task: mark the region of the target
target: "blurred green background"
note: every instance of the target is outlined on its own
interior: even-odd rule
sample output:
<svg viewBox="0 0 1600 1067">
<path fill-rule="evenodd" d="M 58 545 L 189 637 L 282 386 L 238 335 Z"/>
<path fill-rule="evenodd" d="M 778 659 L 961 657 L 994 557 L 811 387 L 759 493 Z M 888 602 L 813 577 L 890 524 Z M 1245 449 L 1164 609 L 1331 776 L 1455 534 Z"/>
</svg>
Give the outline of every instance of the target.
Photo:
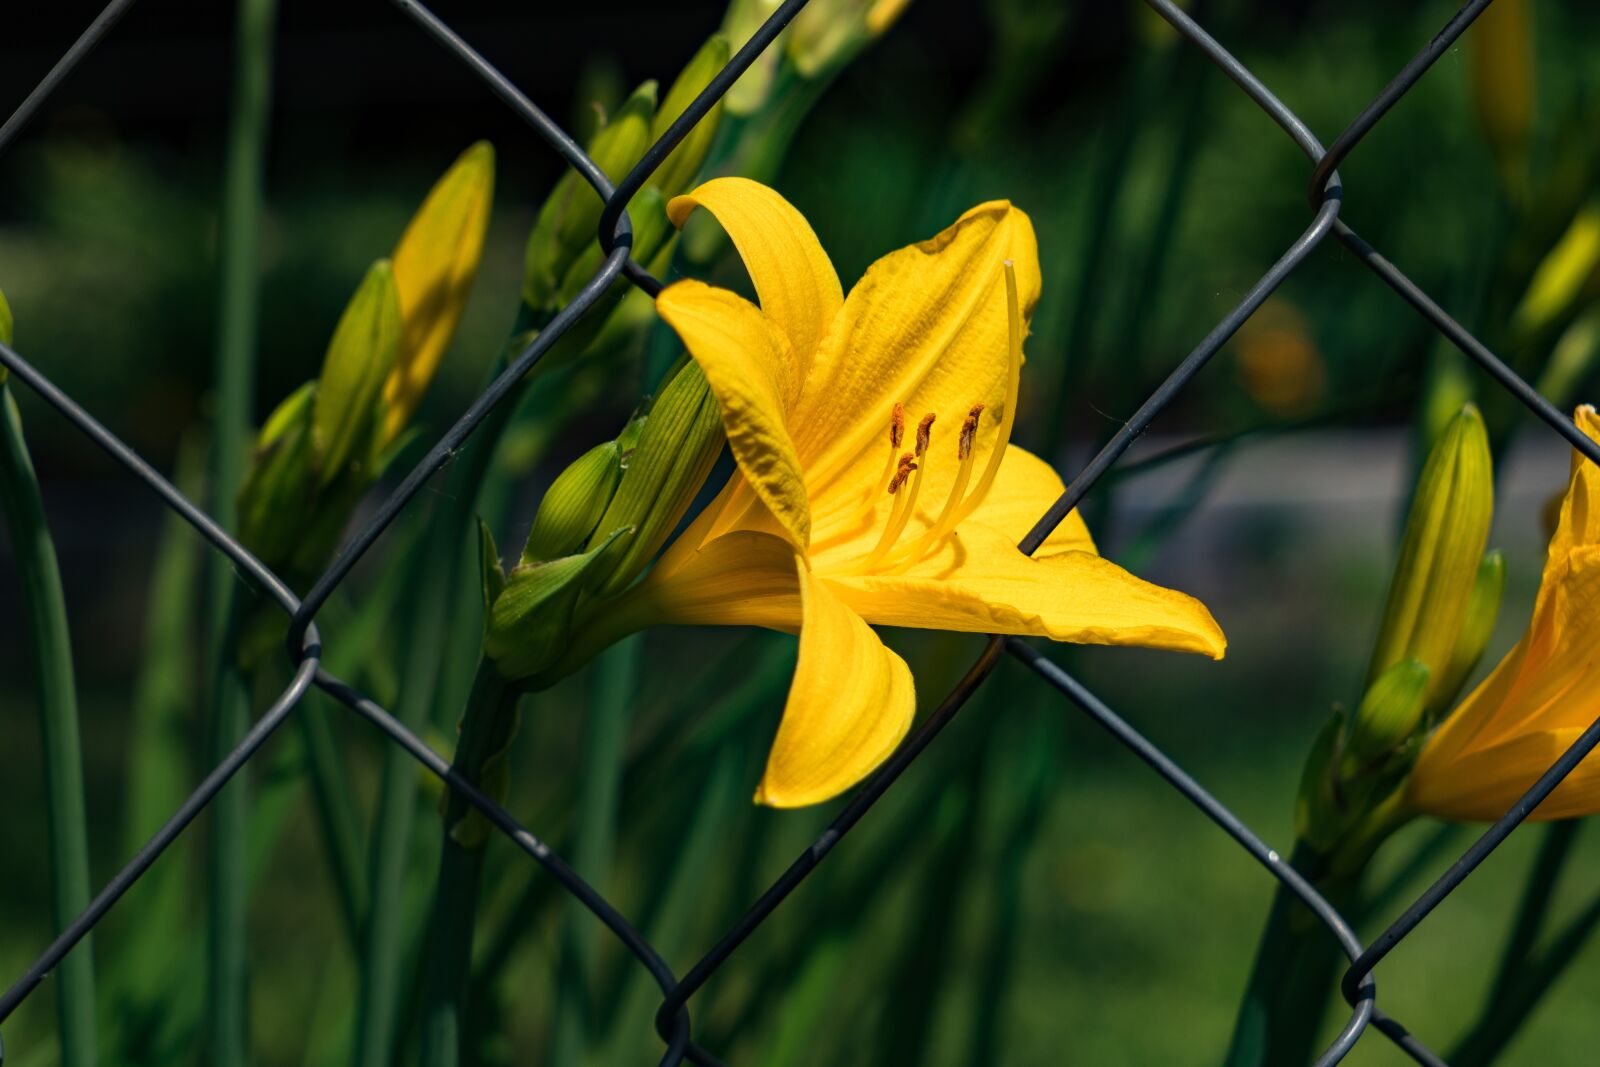
<svg viewBox="0 0 1600 1067">
<path fill-rule="evenodd" d="M 1009 661 L 893 792 L 693 1002 L 697 1038 L 736 1064 L 1210 1064 L 1221 1058 L 1272 887 L 1247 856 L 1074 709 Z M 811 220 L 847 284 L 881 253 L 933 234 L 973 202 L 1005 196 L 1034 217 L 1045 274 L 1016 438 L 1071 473 L 1306 226 L 1306 159 L 1241 93 L 1134 4 L 915 0 L 899 24 L 833 83 L 802 127 L 774 182 Z M 1051 650 L 1269 840 L 1287 847 L 1301 759 L 1331 706 L 1357 700 L 1414 464 L 1414 416 L 1430 381 L 1488 393 L 1419 318 L 1341 248 L 1322 248 L 1158 422 L 1132 462 L 1187 442 L 1256 431 L 1235 444 L 1107 480 L 1085 507 L 1104 554 L 1208 603 L 1231 639 L 1222 664 L 1127 649 Z M 148 0 L 132 12 L 0 164 L 0 280 L 17 317 L 17 348 L 163 471 L 203 453 L 214 330 L 217 198 L 230 66 L 230 12 Z M 513 115 L 387 5 L 282 4 L 268 178 L 257 412 L 264 413 L 317 367 L 333 323 L 370 259 L 389 247 L 432 178 L 471 140 L 491 138 L 500 159 L 488 250 L 468 313 L 423 410 L 426 441 L 467 404 L 515 311 L 525 235 L 560 169 Z M 783 814 L 748 803 L 793 664 L 793 639 L 753 633 L 672 631 L 644 638 L 612 849 L 589 874 L 682 971 L 806 844 L 836 808 Z M 182 572 L 203 558 L 197 537 L 169 533 L 154 499 L 26 392 L 20 397 L 65 573 L 82 692 L 94 879 L 101 885 L 202 772 L 198 634 L 179 632 L 166 766 L 140 777 L 130 698 L 146 691 L 154 560 Z M 1466 47 L 1455 46 L 1345 163 L 1346 219 L 1472 329 L 1498 338 L 1529 271 L 1594 184 L 1581 166 L 1577 197 L 1508 185 L 1474 118 Z M 642 973 L 520 854 L 495 841 L 479 940 L 475 1028 L 483 1063 L 552 1062 L 553 1005 L 578 999 L 594 1064 L 653 1062 L 655 995 Z M 252 1047 L 260 1064 L 347 1062 L 356 976 L 307 800 L 298 747 L 284 733 L 253 768 L 259 803 L 250 942 Z M 585 124 L 591 103 L 649 76 L 667 81 L 723 18 L 720 3 L 579 5 L 564 9 L 463 0 L 437 9 L 555 116 Z M 1202 21 L 1327 142 L 1444 22 L 1454 5 L 1235 1 L 1201 5 Z M 188 834 L 161 863 L 165 883 L 134 890 L 95 935 L 108 1063 L 196 1063 L 203 993 L 201 833 Z M 1378 970 L 1385 1010 L 1446 1051 L 1480 1008 L 1540 829 L 1518 833 Z M 39 736 L 9 547 L 0 548 L 0 983 L 20 974 L 50 936 Z M 1591 157 L 1600 105 L 1600 10 L 1537 2 L 1532 174 Z M 527 702 L 508 807 L 560 851 L 573 853 L 592 678 L 584 675 Z M 1543 557 L 1539 508 L 1564 481 L 1568 454 L 1551 433 L 1505 421 L 1494 542 L 1507 550 L 1512 578 L 1492 659 L 1521 632 Z M 553 473 L 622 424 L 643 386 L 628 356 L 561 423 L 512 438 L 502 458 L 519 476 L 496 533 L 515 544 Z M 1588 1063 L 1600 1031 L 1592 1006 L 1600 948 L 1586 946 L 1504 1057 L 1508 1063 Z M 78 1 L 10 13 L 0 44 L 0 109 L 21 98 L 96 9 Z M 1359 926 L 1375 934 L 1471 837 L 1419 823 L 1384 851 L 1372 883 L 1396 882 Z M 974 638 L 896 633 L 927 709 L 980 646 Z M 371 805 L 385 741 L 317 695 L 306 713 L 331 716 L 357 797 Z M 4 1026 L 8 1064 L 43 1067 L 56 1059 L 49 982 Z M 376 598 L 403 614 L 407 591 L 384 581 L 399 533 L 383 542 L 328 614 L 330 633 Z M 381 620 L 350 666 L 382 700 L 394 699 L 393 636 Z M 1589 903 L 1600 847 L 1586 828 L 1553 908 L 1564 915 Z M 437 787 L 419 775 L 415 910 L 427 900 Z M 1406 1062 L 1373 1034 L 1349 1063 Z M 1571 397 L 1593 398 L 1586 370 Z"/>
</svg>

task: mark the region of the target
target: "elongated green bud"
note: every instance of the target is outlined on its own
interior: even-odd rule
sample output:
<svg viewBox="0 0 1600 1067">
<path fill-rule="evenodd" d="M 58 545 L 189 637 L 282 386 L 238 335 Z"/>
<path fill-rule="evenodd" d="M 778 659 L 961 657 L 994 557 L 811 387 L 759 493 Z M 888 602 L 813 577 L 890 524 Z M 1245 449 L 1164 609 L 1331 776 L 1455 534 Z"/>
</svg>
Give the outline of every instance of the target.
<svg viewBox="0 0 1600 1067">
<path fill-rule="evenodd" d="M 765 50 L 735 82 L 723 99 L 728 115 L 743 117 L 751 115 L 761 109 L 771 95 L 783 56 L 782 48 L 776 45 Z M 782 0 L 731 0 L 725 14 L 721 32 L 728 40 L 732 52 L 744 45 L 755 32 L 780 6 Z"/>
<path fill-rule="evenodd" d="M 575 171 L 569 171 L 560 179 L 542 207 L 526 248 L 523 294 L 524 301 L 535 309 L 554 310 L 558 290 L 574 258 L 588 246 L 595 243 L 603 204 L 589 183 Z M 587 153 L 614 183 L 628 171 L 648 147 L 657 89 L 655 82 L 646 82 L 635 91 L 587 145 Z"/>
<path fill-rule="evenodd" d="M 1430 695 L 1444 677 L 1459 634 L 1482 556 L 1492 515 L 1493 498 L 1491 461 L 1483 422 L 1476 408 L 1468 404 L 1455 416 L 1432 448 L 1420 476 L 1368 675 L 1368 687 L 1387 669 L 1405 659 L 1416 659 L 1430 672 Z"/>
<path fill-rule="evenodd" d="M 607 565 L 590 576 L 596 594 L 603 597 L 620 591 L 642 571 L 671 534 L 700 489 L 725 441 L 718 407 L 699 366 L 688 361 L 675 373 L 651 408 L 618 487 L 590 542 L 591 548 L 610 531 L 622 526 L 637 527 L 638 535 L 618 545 Z"/>
<path fill-rule="evenodd" d="M 1493 633 L 1505 586 L 1506 567 L 1504 553 L 1496 548 L 1485 554 L 1479 566 L 1473 588 L 1467 604 L 1462 625 L 1443 677 L 1430 703 L 1430 715 L 1436 717 L 1445 712 L 1460 694 L 1462 688 L 1481 658 Z"/>
<path fill-rule="evenodd" d="M 711 36 L 686 65 L 673 83 L 655 116 L 650 133 L 650 142 L 654 144 L 727 63 L 731 55 L 729 39 L 721 33 Z M 720 122 L 724 102 L 720 99 L 673 150 L 651 178 L 650 183 L 668 199 L 690 188 L 711 147 Z"/>
<path fill-rule="evenodd" d="M 1575 318 L 1556 342 L 1549 359 L 1536 384 L 1538 391 L 1556 406 L 1562 408 L 1570 408 L 1577 388 L 1591 373 L 1600 354 L 1600 303 L 1590 307 Z"/>
<path fill-rule="evenodd" d="M 1352 778 L 1374 767 L 1408 740 L 1423 721 L 1430 670 L 1417 659 L 1405 659 L 1389 667 L 1369 687 L 1351 721 L 1340 764 L 1342 777 Z"/>
<path fill-rule="evenodd" d="M 616 441 L 609 441 L 595 447 L 568 466 L 556 479 L 544 495 L 521 557 L 523 564 L 552 560 L 581 550 L 600 522 L 622 477 L 622 451 Z"/>
<path fill-rule="evenodd" d="M 307 501 L 314 488 L 312 435 L 317 383 L 307 382 L 284 399 L 268 418 L 260 434 L 252 462 L 238 495 L 238 518 L 241 537 L 246 546 L 269 566 L 279 566 L 292 555 L 304 532 Z"/>
<path fill-rule="evenodd" d="M 341 317 L 326 352 L 313 404 L 312 441 L 321 485 L 326 485 L 341 475 L 349 462 L 365 463 L 371 454 L 370 439 L 381 429 L 380 400 L 386 380 L 399 355 L 402 325 L 398 292 L 389 260 L 379 260 L 371 267 Z"/>
<path fill-rule="evenodd" d="M 800 74 L 808 79 L 827 74 L 847 62 L 869 43 L 887 31 L 909 5 L 910 0 L 813 0 L 794 19 L 789 29 L 787 51 Z"/>
<path fill-rule="evenodd" d="M 1556 243 L 1536 267 L 1527 290 L 1512 315 L 1512 328 L 1524 340 L 1537 337 L 1553 324 L 1560 322 L 1583 295 L 1586 287 L 1600 270 L 1600 200 L 1593 200 L 1580 209 Z"/>
</svg>

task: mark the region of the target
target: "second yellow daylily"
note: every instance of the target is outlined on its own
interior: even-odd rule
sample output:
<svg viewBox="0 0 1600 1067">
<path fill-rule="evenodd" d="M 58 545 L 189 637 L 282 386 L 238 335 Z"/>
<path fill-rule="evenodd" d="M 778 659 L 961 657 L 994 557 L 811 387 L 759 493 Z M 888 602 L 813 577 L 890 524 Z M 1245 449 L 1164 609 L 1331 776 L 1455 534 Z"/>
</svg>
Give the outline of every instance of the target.
<svg viewBox="0 0 1600 1067">
<path fill-rule="evenodd" d="M 1528 629 L 1516 646 L 1426 741 L 1411 774 L 1405 798 L 1411 809 L 1449 819 L 1490 821 L 1503 816 L 1531 785 L 1600 715 L 1600 658 L 1595 649 L 1595 635 L 1600 632 L 1600 469 L 1574 451 L 1571 477 L 1552 539 Z M 1532 813 L 1533 820 L 1574 817 L 1600 812 L 1600 758 L 1591 755 Z M 1578 409 L 1574 420 L 1587 436 L 1600 440 L 1600 417 L 1592 406 Z"/>
<path fill-rule="evenodd" d="M 885 647 L 868 624 L 1044 636 L 1063 641 L 1169 648 L 1222 657 L 1226 641 L 1206 608 L 1192 597 L 1144 582 L 1099 556 L 1081 518 L 1073 512 L 1031 559 L 1015 545 L 1064 488 L 1047 463 L 1009 443 L 1017 405 L 1026 324 L 1041 291 L 1035 236 L 1028 216 L 1005 201 L 979 205 L 931 240 L 892 253 L 871 266 L 848 296 L 807 221 L 777 193 L 752 181 L 723 177 L 671 202 L 668 212 L 679 226 L 697 205 L 715 215 L 743 258 L 761 304 L 697 281 L 682 281 L 661 292 L 656 306 L 702 368 L 715 394 L 738 471 L 714 502 L 685 530 L 604 625 L 636 628 L 655 623 L 753 625 L 800 633 L 800 657 L 757 800 L 781 808 L 821 802 L 857 783 L 889 755 L 908 731 L 916 703 L 906 662 Z"/>
</svg>

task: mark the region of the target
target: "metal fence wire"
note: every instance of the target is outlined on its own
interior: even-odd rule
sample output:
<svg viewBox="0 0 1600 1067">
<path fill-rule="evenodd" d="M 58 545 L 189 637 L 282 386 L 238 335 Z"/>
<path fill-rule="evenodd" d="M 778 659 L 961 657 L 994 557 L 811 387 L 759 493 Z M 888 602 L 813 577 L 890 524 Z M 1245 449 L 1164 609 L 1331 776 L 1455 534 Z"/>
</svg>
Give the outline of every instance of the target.
<svg viewBox="0 0 1600 1067">
<path fill-rule="evenodd" d="M 1419 1063 L 1436 1066 L 1446 1062 L 1378 1007 L 1374 969 L 1533 811 L 1600 741 L 1599 719 L 1387 929 L 1365 946 L 1339 912 L 1279 854 L 1167 756 L 1059 666 L 1019 639 L 993 635 L 965 676 L 817 838 L 683 976 L 679 977 L 621 913 L 510 813 L 451 770 L 450 764 L 377 703 L 324 669 L 316 616 L 328 597 L 425 484 L 566 330 L 622 279 L 654 295 L 661 284 L 630 258 L 630 229 L 624 207 L 664 159 L 795 16 L 807 0 L 786 0 L 615 187 L 573 139 L 437 16 L 415 0 L 391 0 L 406 16 L 473 71 L 561 157 L 588 180 L 605 202 L 598 238 L 607 256 L 595 276 L 469 407 L 350 540 L 303 599 L 135 452 L 10 347 L 0 344 L 0 362 L 182 516 L 288 615 L 293 679 L 238 744 L 202 781 L 167 822 L 0 998 L 2 1024 L 266 742 L 314 685 L 371 723 L 474 806 L 608 928 L 659 984 L 663 999 L 656 1017 L 665 1065 L 722 1063 L 692 1040 L 689 1001 L 867 813 L 968 701 L 1005 653 L 1018 658 L 1119 740 L 1222 829 L 1317 916 L 1351 961 L 1340 986 L 1352 1012 L 1336 1040 L 1315 1061 L 1321 1067 L 1340 1061 L 1373 1028 Z M 1082 470 L 1019 545 L 1032 553 L 1265 299 L 1330 235 L 1438 330 L 1591 462 L 1600 463 L 1600 448 L 1341 219 L 1344 191 L 1336 167 L 1492 1 L 1467 2 L 1327 148 L 1273 92 L 1171 0 L 1145 1 L 1210 59 L 1302 149 L 1314 165 L 1307 193 L 1313 216 L 1310 225 L 1183 360 Z M 134 1 L 112 0 L 0 129 L 0 153 Z"/>
</svg>

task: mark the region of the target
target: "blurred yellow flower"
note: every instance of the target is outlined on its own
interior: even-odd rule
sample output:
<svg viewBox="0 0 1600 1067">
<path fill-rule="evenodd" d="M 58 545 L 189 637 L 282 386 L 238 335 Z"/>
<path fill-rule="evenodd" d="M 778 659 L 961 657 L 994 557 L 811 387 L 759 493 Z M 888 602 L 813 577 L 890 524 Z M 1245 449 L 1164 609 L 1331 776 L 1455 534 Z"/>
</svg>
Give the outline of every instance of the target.
<svg viewBox="0 0 1600 1067">
<path fill-rule="evenodd" d="M 1204 605 L 1186 595 L 1145 582 L 1098 556 L 1082 520 L 1074 511 L 1031 559 L 1015 544 L 1064 489 L 1047 463 L 1009 443 L 1017 402 L 1026 322 L 1041 292 L 1035 237 L 1029 217 L 1006 202 L 982 203 L 936 237 L 880 258 L 846 297 L 832 265 L 806 220 L 774 191 L 751 181 L 724 177 L 672 201 L 668 211 L 679 226 L 697 205 L 715 215 L 742 256 L 762 306 L 697 281 L 682 281 L 661 292 L 657 307 L 703 369 L 718 402 L 738 473 L 616 609 L 631 628 L 657 623 L 763 626 L 801 634 L 797 668 L 757 800 L 780 808 L 820 803 L 860 781 L 892 752 L 909 729 L 915 706 L 913 680 L 904 661 L 884 646 L 868 624 L 1046 636 L 1061 641 L 1158 647 L 1222 657 L 1226 640 Z"/>
<path fill-rule="evenodd" d="M 433 376 L 464 309 L 481 256 L 493 194 L 494 152 L 489 142 L 479 142 L 468 148 L 436 183 L 406 229 L 392 255 L 394 282 L 398 291 L 403 330 L 398 360 L 386 380 L 383 394 L 387 406 L 382 438 L 392 440 L 404 429 Z"/>
<path fill-rule="evenodd" d="M 1271 298 L 1239 330 L 1236 342 L 1236 356 L 1241 381 L 1248 395 L 1267 413 L 1280 417 L 1296 417 L 1313 411 L 1321 401 L 1326 385 L 1324 361 L 1313 340 L 1303 316 L 1294 306 L 1278 298 Z"/>
<path fill-rule="evenodd" d="M 1600 714 L 1600 656 L 1596 652 L 1596 636 L 1600 634 L 1600 470 L 1574 452 L 1571 478 L 1549 549 L 1531 621 L 1522 639 L 1425 743 L 1407 785 L 1407 800 L 1413 809 L 1450 819 L 1491 820 L 1499 818 Z M 1535 820 L 1574 817 L 1600 811 L 1600 758 L 1587 758 L 1532 815 Z M 1574 418 L 1588 436 L 1600 440 L 1600 417 L 1592 406 L 1579 409 Z"/>
</svg>

